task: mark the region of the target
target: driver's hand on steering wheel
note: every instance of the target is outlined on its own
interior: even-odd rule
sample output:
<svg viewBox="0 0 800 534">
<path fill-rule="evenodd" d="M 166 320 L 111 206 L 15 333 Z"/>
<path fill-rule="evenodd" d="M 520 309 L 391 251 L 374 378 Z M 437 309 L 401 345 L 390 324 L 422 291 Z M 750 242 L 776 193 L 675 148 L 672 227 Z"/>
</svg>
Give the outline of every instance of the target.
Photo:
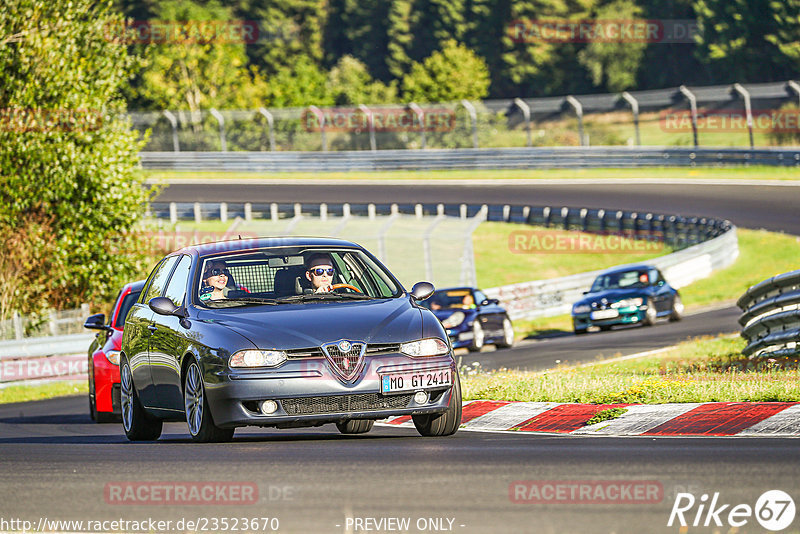
<svg viewBox="0 0 800 534">
<path fill-rule="evenodd" d="M 330 285 L 318 287 L 315 291 L 315 293 L 325 293 L 332 292 L 333 290 L 332 285 L 328 284 Z"/>
</svg>

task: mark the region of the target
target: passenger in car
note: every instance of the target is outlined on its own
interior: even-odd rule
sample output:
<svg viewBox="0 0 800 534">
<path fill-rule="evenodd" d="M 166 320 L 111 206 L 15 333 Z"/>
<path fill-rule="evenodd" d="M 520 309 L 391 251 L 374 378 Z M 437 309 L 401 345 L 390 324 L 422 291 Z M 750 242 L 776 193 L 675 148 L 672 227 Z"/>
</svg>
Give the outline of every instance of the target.
<svg viewBox="0 0 800 534">
<path fill-rule="evenodd" d="M 313 291 L 317 293 L 329 292 L 333 290 L 332 286 L 332 282 L 335 271 L 332 265 L 332 261 L 328 255 L 324 254 L 314 254 L 306 261 L 306 277 L 311 283 Z"/>
<path fill-rule="evenodd" d="M 212 261 L 207 264 L 206 269 L 203 275 L 203 286 L 200 292 L 200 300 L 218 300 L 227 298 L 227 294 L 228 290 L 227 285 L 229 277 L 229 272 L 224 262 L 220 261 Z"/>
</svg>

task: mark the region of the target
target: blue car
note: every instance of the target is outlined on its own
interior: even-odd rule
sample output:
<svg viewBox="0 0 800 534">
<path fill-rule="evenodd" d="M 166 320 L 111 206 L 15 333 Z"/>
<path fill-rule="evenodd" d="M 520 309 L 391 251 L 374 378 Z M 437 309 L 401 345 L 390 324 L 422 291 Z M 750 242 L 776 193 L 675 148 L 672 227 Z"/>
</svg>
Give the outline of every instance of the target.
<svg viewBox="0 0 800 534">
<path fill-rule="evenodd" d="M 679 293 L 667 283 L 659 269 L 648 265 L 635 265 L 613 268 L 603 272 L 597 277 L 584 298 L 573 305 L 572 310 L 573 326 L 575 334 L 585 334 L 590 327 L 596 326 L 603 330 L 608 330 L 615 325 L 642 324 L 646 326 L 653 326 L 658 318 L 665 317 L 672 321 L 681 320 L 684 308 Z"/>
<path fill-rule="evenodd" d="M 471 351 L 480 351 L 485 344 L 493 344 L 499 348 L 512 347 L 514 340 L 514 330 L 506 311 L 499 303 L 498 299 L 490 299 L 480 290 L 469 287 L 455 287 L 435 291 L 431 297 L 421 302 L 423 306 L 431 310 L 443 324 L 454 348 L 466 347 Z"/>
</svg>

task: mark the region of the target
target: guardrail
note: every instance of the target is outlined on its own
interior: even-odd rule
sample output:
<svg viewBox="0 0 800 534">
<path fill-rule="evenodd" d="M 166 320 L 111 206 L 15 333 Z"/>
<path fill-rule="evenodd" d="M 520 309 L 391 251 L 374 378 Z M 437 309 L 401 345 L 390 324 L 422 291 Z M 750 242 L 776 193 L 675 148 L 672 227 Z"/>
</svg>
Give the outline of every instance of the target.
<svg viewBox="0 0 800 534">
<path fill-rule="evenodd" d="M 325 152 L 140 152 L 141 166 L 146 169 L 192 171 L 289 172 L 338 172 L 406 170 L 572 168 L 611 167 L 713 166 L 745 165 L 800 166 L 800 148 L 748 149 L 723 148 L 713 149 L 652 147 L 647 148 L 607 147 L 532 147 L 526 148 L 483 149 L 421 149 Z"/>
<path fill-rule="evenodd" d="M 742 327 L 741 335 L 749 344 L 741 351 L 745 356 L 758 357 L 786 357 L 800 354 L 800 269 L 775 276 L 750 287 L 738 300 L 737 305 L 744 312 L 738 321 Z"/>
</svg>

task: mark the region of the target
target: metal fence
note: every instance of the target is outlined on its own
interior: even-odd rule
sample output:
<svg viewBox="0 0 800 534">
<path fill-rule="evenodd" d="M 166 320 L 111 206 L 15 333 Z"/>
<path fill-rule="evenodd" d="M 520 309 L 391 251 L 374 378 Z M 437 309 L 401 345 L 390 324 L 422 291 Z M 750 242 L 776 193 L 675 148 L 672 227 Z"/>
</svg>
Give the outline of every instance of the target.
<svg viewBox="0 0 800 534">
<path fill-rule="evenodd" d="M 741 335 L 748 343 L 741 353 L 751 357 L 792 357 L 800 354 L 800 269 L 775 276 L 749 288 L 736 303 L 743 313 L 739 320 L 742 330 Z"/>
<path fill-rule="evenodd" d="M 348 107 L 320 107 L 238 110 L 154 111 L 129 113 L 134 127 L 141 132 L 150 131 L 145 152 L 261 151 L 346 151 L 452 148 L 617 145 L 666 145 L 713 146 L 719 144 L 714 134 L 722 125 L 704 130 L 703 117 L 724 111 L 729 123 L 723 129 L 727 132 L 740 133 L 736 146 L 764 146 L 766 140 L 758 134 L 785 128 L 781 125 L 761 124 L 759 114 L 800 100 L 800 85 L 793 81 L 772 83 L 724 85 L 688 88 L 684 86 L 658 90 L 586 95 L 570 95 L 542 98 L 450 102 L 426 104 L 406 103 L 391 105 L 356 105 Z M 608 121 L 592 121 L 592 114 L 617 113 L 616 127 L 609 127 Z M 790 131 L 797 134 L 796 115 Z"/>
</svg>

